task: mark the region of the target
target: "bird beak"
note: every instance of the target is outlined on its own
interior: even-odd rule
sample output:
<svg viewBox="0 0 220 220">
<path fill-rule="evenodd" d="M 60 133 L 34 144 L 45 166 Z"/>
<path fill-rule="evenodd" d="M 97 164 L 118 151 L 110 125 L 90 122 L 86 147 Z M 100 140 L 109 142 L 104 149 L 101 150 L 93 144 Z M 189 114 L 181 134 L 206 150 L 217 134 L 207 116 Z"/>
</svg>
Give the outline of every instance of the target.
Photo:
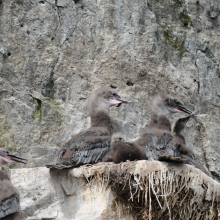
<svg viewBox="0 0 220 220">
<path fill-rule="evenodd" d="M 118 107 L 123 103 L 128 103 L 128 102 L 122 99 L 121 98 L 118 94 L 114 94 L 114 99 L 111 101 L 112 105 L 116 105 L 116 107 Z"/>
<path fill-rule="evenodd" d="M 183 105 L 181 104 L 180 103 L 177 107 L 177 109 L 181 111 L 182 112 L 184 112 L 191 115 L 192 114 L 194 113 Z"/>
<path fill-rule="evenodd" d="M 194 112 L 192 112 L 190 116 L 197 116 L 197 114 L 195 110 Z"/>
<path fill-rule="evenodd" d="M 121 102 L 117 105 L 115 106 L 118 107 L 123 103 L 128 104 L 130 102 L 120 99 L 116 99 Z"/>
<path fill-rule="evenodd" d="M 181 123 L 185 126 L 187 122 L 188 122 L 192 115 L 192 114 L 184 118 L 182 119 L 184 119 Z"/>
<path fill-rule="evenodd" d="M 12 160 L 12 161 L 21 163 L 26 164 L 27 164 L 27 159 L 25 159 L 21 157 L 19 157 L 15 155 L 9 153 L 9 154 L 6 155 Z"/>
</svg>

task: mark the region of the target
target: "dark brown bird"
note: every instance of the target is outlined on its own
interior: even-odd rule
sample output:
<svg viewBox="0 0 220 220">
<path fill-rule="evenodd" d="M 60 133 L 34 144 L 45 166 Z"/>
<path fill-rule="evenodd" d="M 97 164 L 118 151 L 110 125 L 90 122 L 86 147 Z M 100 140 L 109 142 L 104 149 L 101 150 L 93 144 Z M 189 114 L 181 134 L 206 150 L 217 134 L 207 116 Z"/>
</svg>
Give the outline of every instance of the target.
<svg viewBox="0 0 220 220">
<path fill-rule="evenodd" d="M 174 137 L 172 141 L 171 140 L 171 145 L 177 146 L 178 145 L 179 145 L 179 149 L 181 156 L 181 158 L 185 159 L 185 163 L 188 164 L 192 165 L 205 173 L 209 176 L 211 177 L 211 176 L 210 172 L 203 167 L 200 161 L 193 151 L 190 147 L 186 146 L 184 137 L 181 133 L 181 131 L 185 128 L 186 124 L 191 117 L 192 115 L 186 117 L 178 119 L 175 123 L 173 130 Z"/>
<path fill-rule="evenodd" d="M 126 139 L 125 135 L 119 132 L 112 135 L 111 142 L 111 148 L 110 150 L 103 159 L 103 162 L 112 162 L 117 163 L 124 162 L 128 160 L 132 161 L 137 160 L 142 160 L 146 159 L 145 148 L 138 145 L 134 143 L 130 143 L 126 141 Z"/>
<path fill-rule="evenodd" d="M 186 108 L 180 100 L 169 95 L 164 93 L 161 93 L 152 100 L 151 105 L 151 117 L 149 126 L 143 130 L 141 136 L 135 143 L 143 147 L 146 147 L 146 155 L 148 159 L 159 160 L 173 161 L 180 162 L 185 161 L 180 158 L 180 153 L 178 147 L 169 144 L 173 138 L 173 135 L 171 131 L 171 124 L 167 116 L 168 114 L 184 112 L 190 114 L 193 112 Z"/>
<path fill-rule="evenodd" d="M 179 145 L 179 150 L 181 154 L 188 155 L 192 155 L 194 154 L 193 150 L 185 145 L 185 139 L 183 135 L 182 136 L 181 131 L 185 128 L 186 124 L 192 116 L 192 115 L 186 117 L 178 119 L 175 123 L 173 129 L 173 137 L 174 137 L 172 141 L 171 140 L 171 144 L 176 146 Z"/>
<path fill-rule="evenodd" d="M 59 155 L 59 160 L 57 165 L 49 165 L 46 167 L 52 168 L 52 167 L 60 169 L 65 168 L 77 167 L 81 165 L 88 164 L 93 164 L 98 162 L 102 160 L 106 153 L 110 150 L 111 132 L 111 119 L 109 115 L 109 108 L 113 106 L 118 106 L 122 103 L 126 103 L 126 101 L 123 101 L 120 96 L 109 87 L 102 87 L 94 91 L 93 91 L 88 100 L 88 107 L 89 113 L 91 120 L 91 124 L 90 128 L 77 134 L 70 140 L 65 144 L 61 148 Z"/>
<path fill-rule="evenodd" d="M 20 208 L 19 199 L 19 194 L 15 187 L 12 184 L 8 175 L 8 174 L 1 170 L 0 171 L 0 219 L 5 220 L 20 220 L 21 218 Z M 17 162 L 26 164 L 27 160 L 23 158 L 17 156 L 6 150 L 2 148 L 0 148 L 0 166 L 2 170 L 2 165 L 5 164 L 13 162 Z"/>
</svg>

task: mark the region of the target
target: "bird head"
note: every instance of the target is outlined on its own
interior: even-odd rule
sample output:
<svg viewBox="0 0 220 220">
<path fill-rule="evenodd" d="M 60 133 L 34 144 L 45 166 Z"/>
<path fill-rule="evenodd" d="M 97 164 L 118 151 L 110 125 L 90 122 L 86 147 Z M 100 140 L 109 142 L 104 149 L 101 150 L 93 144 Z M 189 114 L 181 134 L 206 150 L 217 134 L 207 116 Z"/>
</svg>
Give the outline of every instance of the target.
<svg viewBox="0 0 220 220">
<path fill-rule="evenodd" d="M 118 107 L 123 103 L 127 103 L 127 101 L 123 100 L 114 90 L 109 87 L 101 87 L 101 88 L 94 90 L 90 96 L 87 103 L 90 114 L 90 115 L 96 112 L 101 111 L 108 111 L 110 107 L 114 106 Z"/>
<path fill-rule="evenodd" d="M 173 132 L 176 132 L 174 133 L 178 134 L 185 128 L 186 124 L 189 120 L 191 118 L 192 114 L 186 117 L 182 118 L 181 118 L 176 121 L 174 125 Z"/>
<path fill-rule="evenodd" d="M 159 115 L 167 115 L 173 113 L 180 113 L 184 112 L 188 114 L 192 114 L 192 111 L 185 107 L 183 103 L 183 102 L 176 98 L 164 93 L 160 93 L 159 95 L 155 97 L 155 98 L 152 102 L 152 103 L 151 107 L 153 112 L 155 112 Z"/>
<path fill-rule="evenodd" d="M 9 163 L 16 162 L 27 164 L 27 160 L 23 158 L 17 156 L 13 154 L 9 151 L 5 149 L 1 148 L 0 149 L 0 160 L 2 165 Z"/>
</svg>

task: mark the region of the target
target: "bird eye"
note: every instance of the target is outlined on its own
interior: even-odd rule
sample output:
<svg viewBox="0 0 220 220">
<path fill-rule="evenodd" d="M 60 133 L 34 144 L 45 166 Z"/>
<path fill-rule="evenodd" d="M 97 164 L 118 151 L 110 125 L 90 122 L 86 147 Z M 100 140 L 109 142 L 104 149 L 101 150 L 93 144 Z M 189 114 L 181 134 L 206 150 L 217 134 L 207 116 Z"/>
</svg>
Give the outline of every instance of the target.
<svg viewBox="0 0 220 220">
<path fill-rule="evenodd" d="M 177 105 L 182 104 L 177 100 L 175 100 L 175 104 Z"/>
<path fill-rule="evenodd" d="M 167 104 L 170 104 L 170 99 L 167 98 L 165 101 Z"/>
<path fill-rule="evenodd" d="M 112 93 L 111 96 L 111 98 L 115 99 L 118 95 L 116 93 Z"/>
<path fill-rule="evenodd" d="M 110 90 L 107 94 L 106 98 L 113 98 L 113 94 Z"/>
</svg>

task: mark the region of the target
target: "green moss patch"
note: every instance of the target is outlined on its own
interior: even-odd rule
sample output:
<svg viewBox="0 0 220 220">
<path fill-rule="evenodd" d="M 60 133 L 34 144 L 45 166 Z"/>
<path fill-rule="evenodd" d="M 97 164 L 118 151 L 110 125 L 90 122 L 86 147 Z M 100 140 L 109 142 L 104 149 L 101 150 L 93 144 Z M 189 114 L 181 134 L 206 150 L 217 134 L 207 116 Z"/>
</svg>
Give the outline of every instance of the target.
<svg viewBox="0 0 220 220">
<path fill-rule="evenodd" d="M 164 36 L 167 40 L 171 46 L 172 46 L 177 50 L 180 52 L 181 57 L 185 54 L 186 50 L 184 48 L 184 42 L 186 41 L 182 40 L 181 40 L 176 37 L 175 39 L 171 36 L 170 31 L 168 31 L 164 30 L 163 35 L 164 33 Z"/>
<path fill-rule="evenodd" d="M 183 11 L 182 13 L 181 11 L 179 18 L 182 23 L 184 27 L 188 28 L 188 27 L 191 22 L 191 17 L 188 15 Z"/>
</svg>

